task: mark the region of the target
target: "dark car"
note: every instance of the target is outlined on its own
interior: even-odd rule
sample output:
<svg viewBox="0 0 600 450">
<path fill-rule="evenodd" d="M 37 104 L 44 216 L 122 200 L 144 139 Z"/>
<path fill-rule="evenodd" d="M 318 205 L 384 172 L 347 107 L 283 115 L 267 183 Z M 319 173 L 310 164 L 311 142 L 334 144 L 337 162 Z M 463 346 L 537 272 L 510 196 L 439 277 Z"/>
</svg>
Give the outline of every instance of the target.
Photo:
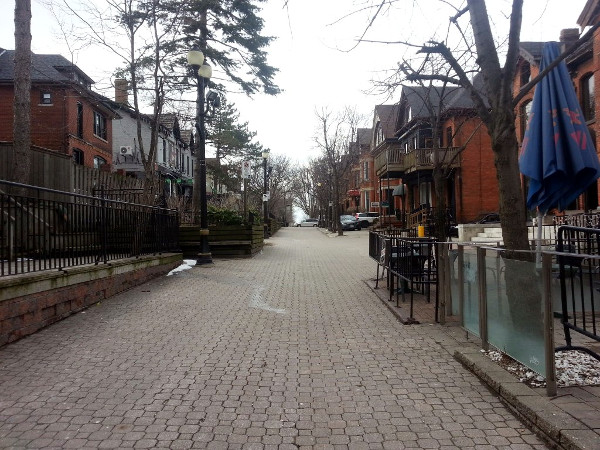
<svg viewBox="0 0 600 450">
<path fill-rule="evenodd" d="M 361 225 L 359 221 L 353 216 L 349 215 L 341 215 L 340 218 L 341 226 L 343 231 L 357 230 L 361 230 Z"/>
</svg>

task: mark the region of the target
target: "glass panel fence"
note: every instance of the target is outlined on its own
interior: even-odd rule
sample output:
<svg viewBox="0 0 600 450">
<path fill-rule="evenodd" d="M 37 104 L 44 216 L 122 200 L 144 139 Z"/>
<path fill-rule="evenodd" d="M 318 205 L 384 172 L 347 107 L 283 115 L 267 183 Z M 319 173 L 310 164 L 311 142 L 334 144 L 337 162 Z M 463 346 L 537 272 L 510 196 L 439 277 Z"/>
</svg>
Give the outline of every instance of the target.
<svg viewBox="0 0 600 450">
<path fill-rule="evenodd" d="M 545 362 L 543 324 L 543 312 L 542 279 L 541 273 L 534 262 L 527 262 L 505 259 L 499 251 L 488 249 L 485 256 L 486 272 L 486 287 L 488 342 L 493 346 L 545 377 Z"/>
<path fill-rule="evenodd" d="M 462 266 L 463 274 L 463 291 L 464 295 L 463 312 L 463 327 L 470 332 L 478 336 L 480 332 L 479 327 L 479 289 L 477 259 L 476 249 L 472 247 L 464 247 Z M 461 259 L 457 257 L 457 262 Z"/>
</svg>

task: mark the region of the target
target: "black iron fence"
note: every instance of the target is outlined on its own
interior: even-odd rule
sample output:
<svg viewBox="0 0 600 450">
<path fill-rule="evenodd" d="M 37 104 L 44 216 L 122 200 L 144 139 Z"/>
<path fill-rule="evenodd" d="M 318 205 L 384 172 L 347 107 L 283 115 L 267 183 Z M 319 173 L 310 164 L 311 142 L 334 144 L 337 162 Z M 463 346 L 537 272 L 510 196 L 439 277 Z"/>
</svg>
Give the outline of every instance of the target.
<svg viewBox="0 0 600 450">
<path fill-rule="evenodd" d="M 598 259 L 589 256 L 600 254 L 600 229 L 565 225 L 558 228 L 558 236 L 557 251 L 571 254 L 557 257 L 559 268 L 562 312 L 561 320 L 564 330 L 566 345 L 557 348 L 557 350 L 581 350 L 600 360 L 600 355 L 588 346 L 578 345 L 573 345 L 571 331 L 579 333 L 600 343 L 600 324 L 598 323 L 600 311 L 600 267 Z"/>
<path fill-rule="evenodd" d="M 369 256 L 377 262 L 376 287 L 377 289 L 380 277 L 379 271 L 381 267 L 381 277 L 386 276 L 386 285 L 389 291 L 389 300 L 392 301 L 395 295 L 397 307 L 402 293 L 402 302 L 406 301 L 405 294 L 410 293 L 410 316 L 407 321 L 414 321 L 414 293 L 416 292 L 424 295 L 427 302 L 431 302 L 432 286 L 435 286 L 435 320 L 438 321 L 439 309 L 439 299 L 437 286 L 438 282 L 438 270 L 435 252 L 435 238 L 421 238 L 409 236 L 397 230 L 369 231 Z"/>
<path fill-rule="evenodd" d="M 22 184 L 0 181 L 0 276 L 10 275 L 91 264 L 106 263 L 111 260 L 178 250 L 178 216 L 175 210 L 154 207 L 30 186 Z"/>
</svg>

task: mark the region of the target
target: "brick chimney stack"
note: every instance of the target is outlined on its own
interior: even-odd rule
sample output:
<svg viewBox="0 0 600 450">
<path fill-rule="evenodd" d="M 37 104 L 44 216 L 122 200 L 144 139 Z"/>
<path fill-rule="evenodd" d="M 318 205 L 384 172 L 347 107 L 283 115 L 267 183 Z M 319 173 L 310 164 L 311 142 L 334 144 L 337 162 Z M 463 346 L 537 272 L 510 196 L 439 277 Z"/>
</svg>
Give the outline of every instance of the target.
<svg viewBox="0 0 600 450">
<path fill-rule="evenodd" d="M 561 30 L 560 35 L 561 51 L 564 51 L 568 47 L 579 39 L 579 29 L 575 28 L 565 29 Z"/>
<path fill-rule="evenodd" d="M 120 104 L 128 105 L 128 83 L 126 79 L 115 79 L 115 101 Z"/>
</svg>

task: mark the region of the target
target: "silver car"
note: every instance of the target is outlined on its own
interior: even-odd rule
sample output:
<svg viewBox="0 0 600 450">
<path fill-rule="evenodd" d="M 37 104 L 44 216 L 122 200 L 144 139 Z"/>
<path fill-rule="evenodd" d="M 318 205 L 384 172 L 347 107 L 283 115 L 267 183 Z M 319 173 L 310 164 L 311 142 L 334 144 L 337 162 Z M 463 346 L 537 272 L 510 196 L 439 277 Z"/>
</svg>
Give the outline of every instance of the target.
<svg viewBox="0 0 600 450">
<path fill-rule="evenodd" d="M 313 218 L 308 218 L 299 223 L 296 224 L 297 227 L 317 227 L 318 225 L 318 220 Z"/>
</svg>

